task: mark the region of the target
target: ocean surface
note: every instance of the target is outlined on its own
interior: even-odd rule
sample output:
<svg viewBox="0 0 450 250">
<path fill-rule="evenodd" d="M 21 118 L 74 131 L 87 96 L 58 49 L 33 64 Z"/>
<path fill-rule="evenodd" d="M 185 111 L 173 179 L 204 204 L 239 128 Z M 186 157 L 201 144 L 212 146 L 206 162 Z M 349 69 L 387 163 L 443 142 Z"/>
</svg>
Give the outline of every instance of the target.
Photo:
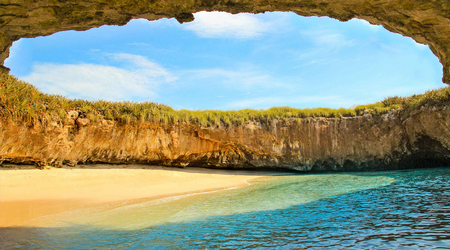
<svg viewBox="0 0 450 250">
<path fill-rule="evenodd" d="M 301 175 L 289 174 L 264 178 L 246 187 L 196 194 L 177 196 L 163 199 L 124 203 L 68 212 L 46 218 L 52 226 L 44 228 L 13 228 L 0 230 L 1 248 L 46 249 L 242 249 L 246 248 L 295 249 L 450 249 L 450 168 L 378 172 Z"/>
</svg>

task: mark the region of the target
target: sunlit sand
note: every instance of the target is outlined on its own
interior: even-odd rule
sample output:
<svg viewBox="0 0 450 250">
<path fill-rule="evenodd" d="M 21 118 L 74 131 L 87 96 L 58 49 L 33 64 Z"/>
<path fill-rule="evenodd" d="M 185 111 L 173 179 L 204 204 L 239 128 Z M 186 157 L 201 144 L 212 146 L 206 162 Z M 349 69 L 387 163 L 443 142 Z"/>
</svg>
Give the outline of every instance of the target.
<svg viewBox="0 0 450 250">
<path fill-rule="evenodd" d="M 124 169 L 119 166 L 103 166 L 96 166 L 101 169 L 58 169 L 54 168 L 50 170 L 0 170 L 0 227 L 36 225 L 33 222 L 46 216 L 77 209 L 90 207 L 115 202 L 164 197 L 182 194 L 195 193 L 248 185 L 250 180 L 264 176 L 263 173 L 254 173 L 238 171 L 190 170 L 168 170 L 161 167 L 154 167 L 150 169 L 137 169 L 143 166 L 135 166 L 131 169 Z"/>
</svg>

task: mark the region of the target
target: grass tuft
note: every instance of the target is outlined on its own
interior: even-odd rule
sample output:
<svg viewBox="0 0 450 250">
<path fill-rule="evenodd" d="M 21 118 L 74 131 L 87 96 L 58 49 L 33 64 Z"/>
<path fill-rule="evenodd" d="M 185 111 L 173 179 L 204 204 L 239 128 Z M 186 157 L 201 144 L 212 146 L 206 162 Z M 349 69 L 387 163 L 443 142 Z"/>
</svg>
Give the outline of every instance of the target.
<svg viewBox="0 0 450 250">
<path fill-rule="evenodd" d="M 195 124 L 205 127 L 212 127 L 238 125 L 248 121 L 254 121 L 269 125 L 274 119 L 283 120 L 294 118 L 305 118 L 322 117 L 329 118 L 352 117 L 367 114 L 385 114 L 392 110 L 398 110 L 405 119 L 410 113 L 424 106 L 439 106 L 450 105 L 450 86 L 428 91 L 423 94 L 406 97 L 389 97 L 377 103 L 357 106 L 349 109 L 333 109 L 327 108 L 299 109 L 288 107 L 275 107 L 265 110 L 259 110 L 247 109 L 236 111 L 204 110 L 175 110 L 167 105 L 151 102 L 110 102 L 102 100 L 96 101 L 90 101 L 77 99 L 72 100 L 62 96 L 44 94 L 30 84 L 19 80 L 10 74 L 0 73 L 0 117 L 13 121 L 24 121 L 32 125 L 38 121 L 44 124 L 50 121 L 65 121 L 68 111 L 74 110 L 78 111 L 81 117 L 85 117 L 94 122 L 98 122 L 102 120 L 111 120 L 126 124 L 149 122 L 168 124 L 175 124 L 180 123 Z"/>
</svg>

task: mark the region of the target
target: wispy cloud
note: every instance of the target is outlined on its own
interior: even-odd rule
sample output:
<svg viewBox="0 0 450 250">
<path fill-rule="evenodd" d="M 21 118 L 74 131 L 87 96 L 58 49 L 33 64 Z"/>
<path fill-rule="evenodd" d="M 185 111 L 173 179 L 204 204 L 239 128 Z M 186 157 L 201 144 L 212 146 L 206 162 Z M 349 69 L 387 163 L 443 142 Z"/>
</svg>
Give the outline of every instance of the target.
<svg viewBox="0 0 450 250">
<path fill-rule="evenodd" d="M 181 78 L 194 82 L 204 78 L 212 79 L 215 84 L 221 85 L 220 88 L 231 88 L 237 91 L 251 91 L 272 88 L 288 88 L 292 85 L 280 81 L 270 74 L 270 72 L 265 72 L 255 67 L 247 66 L 249 67 L 243 67 L 239 69 L 228 70 L 220 68 L 186 70 L 179 73 Z"/>
<path fill-rule="evenodd" d="M 310 41 L 316 45 L 322 47 L 326 46 L 335 48 L 351 46 L 355 44 L 355 40 L 347 39 L 343 34 L 335 32 L 328 30 L 302 30 L 304 31 L 300 31 L 300 35 L 302 35 L 305 39 Z"/>
<path fill-rule="evenodd" d="M 58 94 L 75 98 L 80 98 L 92 100 L 96 100 L 100 99 L 107 100 L 142 100 L 155 97 L 158 86 L 163 83 L 173 82 L 177 79 L 164 68 L 142 56 L 122 53 L 105 55 L 112 61 L 123 63 L 121 67 L 83 63 L 79 64 L 56 64 L 50 63 L 34 64 L 32 73 L 20 79 L 32 83 L 44 92 L 52 94 Z"/>
<path fill-rule="evenodd" d="M 183 73 L 188 74 L 193 78 L 197 79 L 206 78 L 213 78 L 218 80 L 222 84 L 228 85 L 232 85 L 239 84 L 242 88 L 251 87 L 255 85 L 261 85 L 261 83 L 267 81 L 271 76 L 267 74 L 262 74 L 258 72 L 248 71 L 241 71 L 227 70 L 219 68 L 211 69 L 188 70 Z"/>
<path fill-rule="evenodd" d="M 151 45 L 147 43 L 138 42 L 140 43 L 134 42 L 133 43 L 129 43 L 128 45 L 133 46 L 147 46 L 147 47 Z"/>
<path fill-rule="evenodd" d="M 298 31 L 304 40 L 310 42 L 312 46 L 306 50 L 293 51 L 292 55 L 297 55 L 297 60 L 299 61 L 298 66 L 293 66 L 293 68 L 302 68 L 306 66 L 321 66 L 335 63 L 339 60 L 342 64 L 342 58 L 337 59 L 336 57 L 342 50 L 351 48 L 351 47 L 355 46 L 356 42 L 354 39 L 349 39 L 343 34 L 335 31 L 323 29 L 319 29 L 315 30 L 304 30 Z"/>
<path fill-rule="evenodd" d="M 258 37 L 268 31 L 268 26 L 256 16 L 253 14 L 232 14 L 224 12 L 199 12 L 194 14 L 195 20 L 192 22 L 184 24 L 183 27 L 194 32 L 201 37 L 213 38 L 222 37 L 229 38 L 248 39 Z"/>
</svg>

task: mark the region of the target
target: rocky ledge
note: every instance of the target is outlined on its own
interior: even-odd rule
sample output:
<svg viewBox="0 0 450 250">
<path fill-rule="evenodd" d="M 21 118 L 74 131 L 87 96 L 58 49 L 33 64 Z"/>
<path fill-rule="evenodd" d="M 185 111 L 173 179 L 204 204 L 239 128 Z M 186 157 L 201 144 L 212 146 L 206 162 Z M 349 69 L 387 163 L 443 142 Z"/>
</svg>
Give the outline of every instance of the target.
<svg viewBox="0 0 450 250">
<path fill-rule="evenodd" d="M 424 107 L 411 113 L 407 118 L 403 117 L 396 110 L 382 115 L 370 115 L 342 118 L 296 118 L 281 120 L 273 120 L 265 124 L 249 121 L 238 126 L 204 127 L 183 123 L 167 125 L 148 122 L 125 125 L 112 121 L 104 120 L 93 122 L 79 116 L 77 111 L 68 112 L 66 122 L 56 122 L 36 123 L 31 127 L 25 123 L 0 121 L 0 162 L 12 164 L 35 164 L 44 169 L 48 164 L 57 167 L 67 166 L 74 167 L 78 164 L 108 163 L 115 164 L 146 164 L 181 167 L 235 168 L 256 169 L 286 169 L 302 171 L 362 171 L 444 166 L 450 166 L 450 105 L 440 107 Z"/>
</svg>

